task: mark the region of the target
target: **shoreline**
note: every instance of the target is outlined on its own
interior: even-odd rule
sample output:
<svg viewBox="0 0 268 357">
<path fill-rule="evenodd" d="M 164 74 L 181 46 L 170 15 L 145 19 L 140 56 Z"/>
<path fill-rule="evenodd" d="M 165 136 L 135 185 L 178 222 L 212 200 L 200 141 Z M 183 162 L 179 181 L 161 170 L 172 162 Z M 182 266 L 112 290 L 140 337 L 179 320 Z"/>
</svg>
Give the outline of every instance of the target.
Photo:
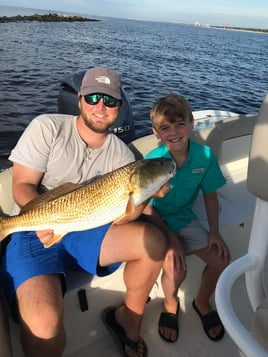
<svg viewBox="0 0 268 357">
<path fill-rule="evenodd" d="M 17 22 L 26 22 L 30 21 L 45 22 L 85 22 L 96 21 L 100 21 L 100 20 L 83 17 L 79 15 L 73 15 L 75 16 L 61 14 L 53 13 L 48 13 L 50 14 L 45 14 L 21 15 L 12 16 L 8 17 L 9 16 L 4 16 L 0 17 L 0 23 Z"/>
<path fill-rule="evenodd" d="M 210 27 L 212 28 L 226 30 L 240 31 L 245 32 L 250 32 L 261 33 L 268 34 L 268 29 L 264 29 L 246 28 L 237 27 L 225 26 L 221 26 L 211 25 Z"/>
</svg>

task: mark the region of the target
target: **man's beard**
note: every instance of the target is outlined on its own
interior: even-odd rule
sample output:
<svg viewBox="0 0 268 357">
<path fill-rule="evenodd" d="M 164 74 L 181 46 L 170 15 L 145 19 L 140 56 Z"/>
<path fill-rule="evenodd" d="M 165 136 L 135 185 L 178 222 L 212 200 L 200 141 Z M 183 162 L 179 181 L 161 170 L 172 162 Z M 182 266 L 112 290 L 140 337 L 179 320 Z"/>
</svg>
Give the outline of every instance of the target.
<svg viewBox="0 0 268 357">
<path fill-rule="evenodd" d="M 110 123 L 109 122 L 101 126 L 101 127 L 96 125 L 89 119 L 81 113 L 82 118 L 86 126 L 91 130 L 96 133 L 104 134 L 109 132 L 109 128 L 113 125 Z"/>
</svg>

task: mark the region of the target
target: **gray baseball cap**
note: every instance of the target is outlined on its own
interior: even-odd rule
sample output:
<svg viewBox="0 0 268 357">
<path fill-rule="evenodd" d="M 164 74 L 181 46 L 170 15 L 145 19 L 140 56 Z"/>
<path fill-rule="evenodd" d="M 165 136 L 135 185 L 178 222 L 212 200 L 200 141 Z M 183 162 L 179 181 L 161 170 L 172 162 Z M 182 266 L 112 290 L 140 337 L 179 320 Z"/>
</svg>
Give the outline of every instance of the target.
<svg viewBox="0 0 268 357">
<path fill-rule="evenodd" d="M 92 68 L 87 70 L 83 77 L 80 89 L 80 94 L 83 96 L 88 94 L 99 93 L 109 95 L 121 101 L 121 83 L 120 78 L 117 73 L 112 70 L 104 68 Z"/>
</svg>

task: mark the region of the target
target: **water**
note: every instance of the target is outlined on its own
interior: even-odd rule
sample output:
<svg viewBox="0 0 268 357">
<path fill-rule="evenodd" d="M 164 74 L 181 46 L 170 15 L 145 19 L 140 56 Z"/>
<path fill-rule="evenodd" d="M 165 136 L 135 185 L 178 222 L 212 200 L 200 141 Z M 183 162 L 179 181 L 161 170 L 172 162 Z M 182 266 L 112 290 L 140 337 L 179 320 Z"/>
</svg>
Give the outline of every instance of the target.
<svg viewBox="0 0 268 357">
<path fill-rule="evenodd" d="M 137 21 L 123 19 L 101 18 L 100 22 L 74 23 L 45 23 L 33 22 L 0 24 L 0 76 L 1 80 L 0 95 L 0 169 L 9 166 L 8 155 L 27 124 L 38 114 L 57 111 L 57 98 L 60 81 L 67 73 L 93 66 L 102 66 L 114 68 L 120 74 L 131 101 L 137 137 L 151 132 L 149 113 L 150 109 L 155 100 L 170 90 L 188 98 L 193 110 L 206 109 L 226 110 L 241 113 L 256 113 L 268 89 L 268 34 L 222 30 L 177 24 Z M 31 12 L 42 13 L 38 9 Z"/>
</svg>

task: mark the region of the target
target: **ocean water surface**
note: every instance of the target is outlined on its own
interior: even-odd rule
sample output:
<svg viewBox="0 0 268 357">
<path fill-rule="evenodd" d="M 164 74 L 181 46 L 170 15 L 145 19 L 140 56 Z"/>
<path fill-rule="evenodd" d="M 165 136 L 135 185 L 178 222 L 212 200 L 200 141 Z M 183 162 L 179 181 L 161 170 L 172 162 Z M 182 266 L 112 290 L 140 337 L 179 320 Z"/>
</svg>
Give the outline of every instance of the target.
<svg viewBox="0 0 268 357">
<path fill-rule="evenodd" d="M 56 112 L 58 95 L 60 82 L 66 74 L 93 66 L 101 66 L 113 68 L 120 74 L 125 88 L 130 97 L 137 136 L 142 136 L 151 132 L 149 113 L 151 106 L 157 98 L 171 91 L 184 96 L 189 100 L 193 110 L 206 109 L 225 110 L 240 113 L 257 113 L 264 96 L 268 91 L 268 34 L 214 29 L 189 25 L 106 18 L 99 18 L 99 22 L 46 23 L 34 22 L 0 23 L 0 76 L 1 80 L 0 95 L 0 169 L 10 166 L 7 157 L 27 124 L 38 114 Z M 0 16 L 5 16 L 4 7 L 0 7 Z M 38 9 L 28 13 L 42 13 Z M 18 14 L 24 14 L 25 10 L 20 9 Z"/>
</svg>

